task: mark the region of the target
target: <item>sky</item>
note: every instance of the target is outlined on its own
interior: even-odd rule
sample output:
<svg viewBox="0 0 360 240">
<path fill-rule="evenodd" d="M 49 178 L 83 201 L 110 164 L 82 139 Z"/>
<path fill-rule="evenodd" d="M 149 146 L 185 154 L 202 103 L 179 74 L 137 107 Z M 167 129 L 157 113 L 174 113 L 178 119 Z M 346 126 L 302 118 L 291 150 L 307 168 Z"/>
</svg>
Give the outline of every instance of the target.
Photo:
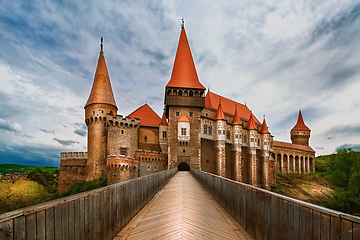
<svg viewBox="0 0 360 240">
<path fill-rule="evenodd" d="M 185 19 L 185 28 L 200 82 L 212 92 L 247 105 L 261 122 L 264 116 L 274 140 L 290 142 L 290 130 L 296 123 L 300 108 L 306 124 L 311 130 L 310 146 L 320 155 L 330 154 L 343 147 L 360 148 L 360 1 L 348 0 L 272 0 L 187 1 L 87 1 L 32 1 L 26 0 L 14 1 L 0 0 L 0 117 L 0 163 L 60 166 L 60 152 L 86 151 L 87 128 L 84 122 L 84 106 L 90 93 L 100 49 L 100 37 L 104 37 L 104 52 L 119 114 L 126 116 L 143 104 L 148 103 L 161 117 L 163 108 L 165 86 L 170 78 L 180 33 L 181 18 Z"/>
</svg>

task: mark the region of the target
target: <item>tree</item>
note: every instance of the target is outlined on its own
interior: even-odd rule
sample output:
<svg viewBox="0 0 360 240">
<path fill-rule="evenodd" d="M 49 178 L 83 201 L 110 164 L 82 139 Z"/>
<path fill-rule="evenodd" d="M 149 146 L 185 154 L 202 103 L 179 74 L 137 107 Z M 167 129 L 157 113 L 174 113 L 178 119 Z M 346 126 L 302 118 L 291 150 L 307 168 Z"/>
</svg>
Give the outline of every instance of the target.
<svg viewBox="0 0 360 240">
<path fill-rule="evenodd" d="M 337 154 L 333 154 L 330 159 L 327 165 L 326 175 L 326 179 L 335 186 L 335 193 L 337 201 L 334 207 L 342 211 L 349 212 L 350 214 L 354 214 L 355 210 L 360 207 L 360 153 L 356 152 L 351 149 L 342 149 L 337 151 Z"/>
<path fill-rule="evenodd" d="M 27 176 L 28 179 L 36 182 L 42 185 L 46 188 L 48 192 L 52 193 L 56 192 L 56 186 L 57 182 L 55 177 L 51 174 L 48 172 L 42 170 L 42 169 L 38 167 L 34 170 L 29 172 Z"/>
</svg>

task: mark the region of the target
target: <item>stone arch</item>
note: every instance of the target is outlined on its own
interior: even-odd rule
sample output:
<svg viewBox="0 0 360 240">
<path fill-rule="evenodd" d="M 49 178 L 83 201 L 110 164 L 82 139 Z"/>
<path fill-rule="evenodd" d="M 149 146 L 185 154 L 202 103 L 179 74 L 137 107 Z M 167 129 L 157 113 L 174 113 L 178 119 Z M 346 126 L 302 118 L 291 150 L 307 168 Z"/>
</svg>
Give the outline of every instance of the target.
<svg viewBox="0 0 360 240">
<path fill-rule="evenodd" d="M 285 153 L 283 156 L 283 171 L 284 173 L 288 173 L 288 157 Z"/>
<path fill-rule="evenodd" d="M 300 162 L 301 166 L 300 167 L 300 173 L 304 174 L 305 172 L 305 166 L 304 157 L 302 156 L 300 156 Z"/>
<path fill-rule="evenodd" d="M 314 173 L 315 172 L 314 169 L 314 162 L 313 158 L 310 157 L 309 160 L 310 170 L 309 168 L 309 173 Z"/>
<path fill-rule="evenodd" d="M 277 154 L 276 157 L 276 173 L 281 173 L 282 169 L 281 168 L 281 154 Z"/>
<path fill-rule="evenodd" d="M 295 156 L 295 166 L 294 173 L 300 173 L 300 167 L 299 160 L 299 156 Z"/>
<path fill-rule="evenodd" d="M 178 171 L 190 171 L 190 165 L 189 167 L 188 163 L 184 162 L 180 162 L 182 163 L 179 163 L 178 167 Z"/>
<path fill-rule="evenodd" d="M 184 94 L 182 95 L 187 96 L 188 96 L 188 91 L 186 90 L 184 90 Z"/>
<path fill-rule="evenodd" d="M 183 95 L 183 91 L 182 90 L 178 90 L 178 96 L 182 96 Z"/>
<path fill-rule="evenodd" d="M 289 173 L 294 173 L 294 158 L 291 154 L 289 157 Z"/>
<path fill-rule="evenodd" d="M 193 96 L 193 91 L 191 89 L 189 92 L 189 96 Z"/>
</svg>

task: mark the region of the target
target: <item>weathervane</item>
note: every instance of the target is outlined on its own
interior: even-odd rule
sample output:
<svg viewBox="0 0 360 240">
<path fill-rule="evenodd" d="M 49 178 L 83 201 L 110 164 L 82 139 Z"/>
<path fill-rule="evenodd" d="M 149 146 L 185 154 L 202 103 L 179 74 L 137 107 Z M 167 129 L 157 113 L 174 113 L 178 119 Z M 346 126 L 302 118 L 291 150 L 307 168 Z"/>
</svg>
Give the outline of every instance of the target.
<svg viewBox="0 0 360 240">
<path fill-rule="evenodd" d="M 101 42 L 100 47 L 101 45 L 101 50 L 103 50 L 103 37 L 101 37 Z"/>
<path fill-rule="evenodd" d="M 182 21 L 181 28 L 184 28 L 184 19 L 182 17 Z"/>
</svg>

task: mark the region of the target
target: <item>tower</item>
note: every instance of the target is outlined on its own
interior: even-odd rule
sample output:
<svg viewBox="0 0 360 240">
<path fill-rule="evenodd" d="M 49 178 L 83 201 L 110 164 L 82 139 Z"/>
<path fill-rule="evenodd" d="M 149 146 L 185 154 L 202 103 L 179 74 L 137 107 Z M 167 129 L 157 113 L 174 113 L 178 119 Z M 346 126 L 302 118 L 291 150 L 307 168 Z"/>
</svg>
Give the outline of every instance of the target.
<svg viewBox="0 0 360 240">
<path fill-rule="evenodd" d="M 260 133 L 261 133 L 262 151 L 262 157 L 261 155 L 262 161 L 262 174 L 261 172 L 262 180 L 262 185 L 265 189 L 269 189 L 271 184 L 270 183 L 269 159 L 270 155 L 272 137 L 269 131 L 264 117 Z"/>
<path fill-rule="evenodd" d="M 296 124 L 292 129 L 290 133 L 292 142 L 293 144 L 297 144 L 307 146 L 309 146 L 309 142 L 310 134 L 311 130 L 305 125 L 302 115 L 301 110 L 299 112 L 298 119 Z"/>
<path fill-rule="evenodd" d="M 168 135 L 167 137 L 168 129 L 168 124 L 165 113 L 163 113 L 163 114 L 160 125 L 159 126 L 159 142 L 161 150 L 161 152 L 167 154 L 168 152 Z"/>
<path fill-rule="evenodd" d="M 247 129 L 249 132 L 249 140 L 250 138 L 249 145 L 249 157 L 250 155 L 249 162 L 249 181 L 248 183 L 254 186 L 258 186 L 257 171 L 258 162 L 257 155 L 257 139 L 256 141 L 257 136 L 257 132 L 258 132 L 255 124 L 253 115 L 251 114 L 248 122 Z"/>
<path fill-rule="evenodd" d="M 199 81 L 184 27 L 184 22 L 182 22 L 180 36 L 171 77 L 165 88 L 165 114 L 168 120 L 168 156 L 169 168 L 177 167 L 179 163 L 186 162 L 189 166 L 197 169 L 201 169 L 201 123 L 199 119 L 201 115 L 201 111 L 205 105 L 205 100 L 204 93 L 206 89 Z M 185 129 L 183 133 L 179 132 L 179 124 L 183 125 L 184 122 L 178 121 L 180 117 L 184 117 L 188 118 L 189 132 L 189 140 L 184 147 L 181 134 L 185 134 Z"/>
<path fill-rule="evenodd" d="M 242 125 L 239 114 L 238 113 L 237 106 L 236 104 L 235 114 L 234 112 L 233 123 L 232 121 L 234 135 L 233 139 L 234 139 L 232 151 L 233 151 L 234 161 L 234 176 L 235 180 L 241 182 L 242 180 L 242 154 L 241 150 L 242 144 L 242 138 L 241 134 L 242 130 Z"/>
<path fill-rule="evenodd" d="M 216 134 L 216 141 L 215 145 L 216 151 L 216 174 L 222 177 L 225 177 L 225 169 L 226 153 L 225 149 L 226 137 L 226 126 L 227 122 L 220 102 L 217 110 L 216 117 L 215 117 L 217 129 Z"/>
<path fill-rule="evenodd" d="M 85 121 L 88 128 L 88 141 L 87 145 L 88 149 L 88 160 L 86 166 L 86 180 L 91 180 L 96 177 L 99 176 L 106 178 L 106 171 L 107 139 L 106 116 L 109 114 L 115 117 L 117 114 L 117 107 L 114 98 L 109 76 L 104 56 L 103 47 L 103 40 L 101 37 L 101 49 L 90 95 L 84 108 L 85 110 Z"/>
</svg>

